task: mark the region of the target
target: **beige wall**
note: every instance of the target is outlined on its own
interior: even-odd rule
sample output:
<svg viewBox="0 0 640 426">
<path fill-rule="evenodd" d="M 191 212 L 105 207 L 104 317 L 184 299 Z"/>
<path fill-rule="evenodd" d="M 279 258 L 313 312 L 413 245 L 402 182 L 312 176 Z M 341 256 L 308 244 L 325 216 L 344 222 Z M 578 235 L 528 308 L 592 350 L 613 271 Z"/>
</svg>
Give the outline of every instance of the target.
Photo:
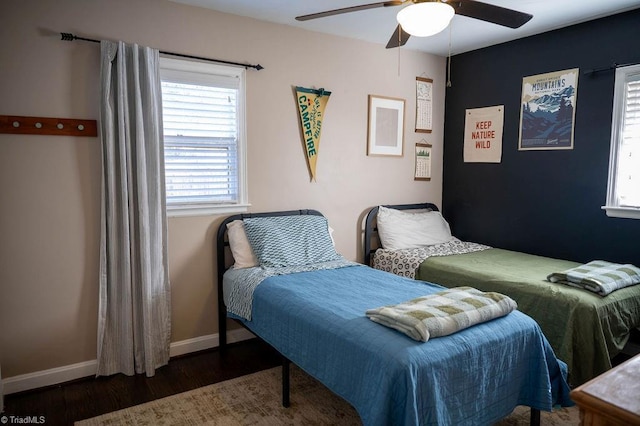
<svg viewBox="0 0 640 426">
<path fill-rule="evenodd" d="M 264 71 L 247 71 L 249 195 L 252 211 L 315 208 L 326 214 L 334 230 L 338 251 L 351 260 L 361 260 L 360 236 L 361 222 L 367 209 L 377 204 L 428 201 L 441 204 L 442 149 L 445 58 L 403 50 L 387 50 L 381 46 L 223 14 L 161 0 L 1 0 L 0 5 L 0 114 L 94 119 L 98 117 L 99 46 L 95 43 L 60 41 L 59 31 L 92 38 L 128 41 L 171 51 L 264 65 Z M 100 198 L 100 144 L 97 138 L 12 135 L 0 134 L 0 362 L 5 378 L 95 359 Z M 173 342 L 217 333 L 213 238 L 221 216 L 171 218 L 169 222 L 169 246 L 172 289 Z M 406 98 L 405 157 L 399 158 L 366 156 L 367 94 Z M 324 88 L 332 92 L 325 116 L 317 170 L 317 182 L 310 182 L 299 130 L 295 99 L 291 88 L 295 85 Z M 433 181 L 414 182 L 412 147 L 424 137 L 414 132 L 415 76 L 428 76 L 435 80 L 434 132 L 424 138 L 433 144 Z"/>
</svg>

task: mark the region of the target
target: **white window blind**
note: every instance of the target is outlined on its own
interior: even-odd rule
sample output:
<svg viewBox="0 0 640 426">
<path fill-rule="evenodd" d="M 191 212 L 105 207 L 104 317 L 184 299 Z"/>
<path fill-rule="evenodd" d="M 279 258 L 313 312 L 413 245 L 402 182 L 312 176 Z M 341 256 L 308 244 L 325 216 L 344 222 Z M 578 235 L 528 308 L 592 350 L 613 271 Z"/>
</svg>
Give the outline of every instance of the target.
<svg viewBox="0 0 640 426">
<path fill-rule="evenodd" d="M 620 150 L 618 158 L 618 180 L 617 190 L 620 206 L 629 206 L 640 207 L 640 71 L 636 74 L 630 75 L 626 83 L 624 113 L 623 124 L 621 133 Z"/>
<path fill-rule="evenodd" d="M 162 87 L 166 193 L 167 209 L 199 210 L 224 206 L 246 205 L 244 194 L 242 143 L 243 133 L 242 94 L 242 80 L 236 68 L 207 64 L 165 59 L 161 73 Z"/>
<path fill-rule="evenodd" d="M 640 65 L 617 68 L 616 73 L 613 119 L 607 204 L 604 208 L 609 216 L 640 218 Z"/>
</svg>

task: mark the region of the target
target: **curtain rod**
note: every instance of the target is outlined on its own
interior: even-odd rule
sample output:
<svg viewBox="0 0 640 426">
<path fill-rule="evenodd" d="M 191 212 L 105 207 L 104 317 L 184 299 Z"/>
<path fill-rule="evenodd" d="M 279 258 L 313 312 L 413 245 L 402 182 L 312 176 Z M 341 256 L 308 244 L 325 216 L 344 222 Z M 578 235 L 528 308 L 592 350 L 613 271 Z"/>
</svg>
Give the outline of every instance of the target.
<svg viewBox="0 0 640 426">
<path fill-rule="evenodd" d="M 202 57 L 184 54 L 162 51 L 158 52 L 162 54 L 192 59 L 204 60 L 205 61 L 220 63 L 248 68 L 253 68 L 258 71 L 265 68 L 260 65 L 261 64 L 254 65 L 222 60 Z M 85 41 L 96 43 L 100 43 L 100 41 L 98 40 L 81 37 L 79 37 L 71 33 L 61 33 L 61 40 L 68 41 L 80 40 Z"/>
<path fill-rule="evenodd" d="M 611 66 L 594 69 L 585 70 L 582 74 L 593 74 L 601 72 L 606 71 L 614 70 L 620 67 L 624 67 L 633 65 L 637 65 L 639 63 L 630 63 L 622 64 L 614 63 L 610 65 Z"/>
</svg>

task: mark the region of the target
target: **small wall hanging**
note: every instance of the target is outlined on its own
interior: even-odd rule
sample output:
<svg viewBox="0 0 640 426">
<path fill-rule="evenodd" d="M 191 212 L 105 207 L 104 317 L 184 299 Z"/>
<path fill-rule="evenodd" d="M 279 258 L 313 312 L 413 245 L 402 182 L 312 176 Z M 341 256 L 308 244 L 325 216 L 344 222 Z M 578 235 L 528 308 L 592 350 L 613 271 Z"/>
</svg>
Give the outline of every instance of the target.
<svg viewBox="0 0 640 426">
<path fill-rule="evenodd" d="M 432 145 L 427 143 L 423 140 L 424 142 L 416 143 L 415 150 L 415 167 L 414 180 L 418 180 L 431 181 L 431 151 Z"/>
<path fill-rule="evenodd" d="M 311 176 L 311 181 L 316 180 L 316 165 L 319 152 L 320 137 L 324 115 L 324 111 L 331 93 L 322 88 L 318 89 L 314 89 L 299 87 L 295 87 L 301 125 L 302 137 L 306 153 L 307 161 Z"/>
<path fill-rule="evenodd" d="M 466 109 L 465 116 L 464 145 L 463 155 L 464 162 L 501 163 L 504 115 L 504 105 L 490 107 L 470 109 Z"/>
<path fill-rule="evenodd" d="M 433 80 L 428 78 L 420 77 L 416 77 L 416 112 L 415 131 L 419 133 L 432 133 L 432 102 Z"/>
</svg>

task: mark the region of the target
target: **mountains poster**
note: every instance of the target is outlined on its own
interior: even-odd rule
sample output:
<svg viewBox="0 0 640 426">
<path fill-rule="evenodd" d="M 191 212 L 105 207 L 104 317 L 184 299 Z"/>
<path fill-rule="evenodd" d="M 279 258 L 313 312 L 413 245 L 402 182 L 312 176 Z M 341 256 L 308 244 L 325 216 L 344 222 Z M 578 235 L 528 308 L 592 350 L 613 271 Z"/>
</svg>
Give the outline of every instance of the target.
<svg viewBox="0 0 640 426">
<path fill-rule="evenodd" d="M 526 77 L 523 78 L 522 90 L 519 146 L 519 150 L 573 149 L 573 139 L 578 75 L 579 69 L 571 69 Z"/>
</svg>

